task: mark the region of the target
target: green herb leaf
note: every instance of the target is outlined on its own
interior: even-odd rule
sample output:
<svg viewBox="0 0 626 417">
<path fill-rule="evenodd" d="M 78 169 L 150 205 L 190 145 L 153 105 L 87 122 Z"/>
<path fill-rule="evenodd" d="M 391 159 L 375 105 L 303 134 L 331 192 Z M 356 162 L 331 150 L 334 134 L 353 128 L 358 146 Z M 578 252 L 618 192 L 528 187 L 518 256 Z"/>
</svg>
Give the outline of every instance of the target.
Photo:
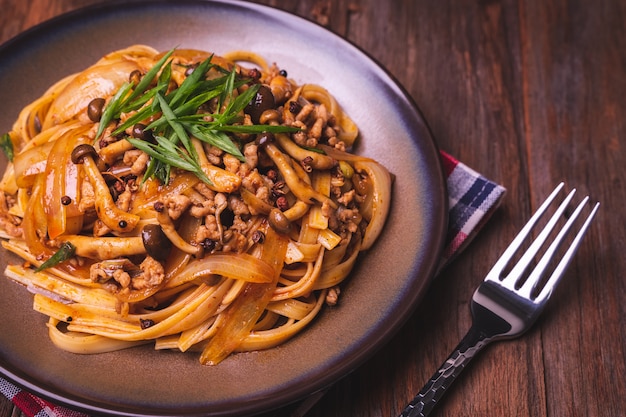
<svg viewBox="0 0 626 417">
<path fill-rule="evenodd" d="M 225 134 L 216 130 L 209 129 L 202 129 L 196 125 L 187 125 L 187 127 L 193 136 L 204 142 L 208 143 L 236 157 L 243 162 L 245 159 L 238 146 Z"/>
<path fill-rule="evenodd" d="M 170 126 L 173 130 L 176 136 L 183 144 L 188 153 L 195 155 L 195 149 L 192 145 L 189 137 L 183 126 L 176 120 L 176 115 L 169 106 L 166 101 L 161 94 L 157 94 L 156 97 L 164 117 Z M 177 142 L 174 137 L 170 140 L 173 144 Z"/>
<path fill-rule="evenodd" d="M 184 80 L 179 87 L 168 92 L 172 75 L 172 59 L 173 49 L 163 56 L 143 78 L 133 90 L 133 84 L 125 84 L 110 101 L 103 114 L 97 137 L 101 135 L 107 125 L 123 112 L 132 114 L 113 131 L 113 135 L 121 134 L 136 124 L 148 119 L 153 119 L 146 128 L 152 131 L 156 144 L 131 138 L 126 138 L 135 147 L 147 153 L 151 158 L 144 176 L 144 180 L 153 176 L 166 183 L 169 179 L 172 167 L 193 172 L 204 182 L 212 183 L 201 168 L 192 137 L 212 145 L 244 161 L 241 146 L 230 134 L 256 134 L 264 132 L 283 133 L 295 132 L 301 129 L 285 126 L 259 125 L 242 125 L 242 112 L 259 90 L 260 84 L 251 84 L 239 95 L 237 90 L 251 81 L 240 77 L 235 68 L 228 70 L 212 63 L 213 55 L 201 62 Z M 215 113 L 198 113 L 204 104 L 217 99 L 217 109 Z M 218 74 L 207 79 L 207 73 L 213 69 Z M 156 86 L 150 87 L 158 75 Z"/>
<path fill-rule="evenodd" d="M 184 103 L 197 87 L 200 82 L 205 76 L 212 65 L 211 63 L 212 55 L 204 61 L 188 76 L 185 79 L 178 89 L 175 90 L 172 94 L 171 104 L 173 108 Z"/>
<path fill-rule="evenodd" d="M 182 117 L 193 115 L 201 105 L 219 96 L 220 92 L 218 89 L 213 89 L 201 93 L 190 99 L 185 103 L 178 107 L 176 111 L 177 116 Z M 207 115 L 195 115 L 201 118 Z"/>
<path fill-rule="evenodd" d="M 151 158 L 144 175 L 143 182 L 150 178 L 154 177 L 164 184 L 169 183 L 170 174 L 171 170 L 171 165 L 154 158 Z"/>
<path fill-rule="evenodd" d="M 246 106 L 256 95 L 260 86 L 259 84 L 254 84 L 256 85 L 251 86 L 244 92 L 235 98 L 230 100 L 220 120 L 223 125 L 232 124 L 239 115 L 241 111 L 243 111 Z"/>
<path fill-rule="evenodd" d="M 69 259 L 74 255 L 76 248 L 71 242 L 64 242 L 58 250 L 47 260 L 38 267 L 34 272 L 39 272 L 43 270 L 48 268 L 53 267 Z"/>
<path fill-rule="evenodd" d="M 133 100 L 143 93 L 152 82 L 158 73 L 176 49 L 171 49 L 144 75 L 133 92 L 128 98 L 129 102 Z M 168 83 L 170 77 L 171 71 L 171 67 L 169 64 L 166 68 L 170 68 L 169 73 L 167 76 Z"/>
<path fill-rule="evenodd" d="M 128 112 L 138 110 L 159 92 L 165 92 L 169 84 L 171 77 L 171 60 L 165 65 L 166 61 L 175 50 L 171 50 L 158 61 L 148 73 L 146 73 L 132 93 L 117 105 L 117 108 L 110 108 L 114 118 L 119 117 L 121 112 Z M 121 133 L 127 128 L 144 119 L 150 115 L 150 108 L 143 107 L 133 118 L 134 122 L 127 121 L 122 128 L 120 125 L 113 133 L 115 135 Z M 161 72 L 156 87 L 147 91 L 145 91 L 151 83 L 160 70 Z M 112 106 L 113 99 L 105 111 Z M 156 109 L 152 111 L 156 114 Z"/>
<path fill-rule="evenodd" d="M 220 97 L 219 104 L 218 108 L 221 109 L 225 104 L 228 101 L 232 98 L 232 92 L 234 87 L 235 77 L 236 75 L 234 67 L 233 69 L 226 78 L 226 82 L 225 87 Z"/>
<path fill-rule="evenodd" d="M 306 146 L 298 145 L 301 147 L 309 151 L 321 154 L 326 154 L 326 152 L 322 149 Z"/>
<path fill-rule="evenodd" d="M 191 157 L 167 138 L 160 136 L 156 136 L 155 139 L 158 142 L 155 144 L 132 138 L 126 138 L 132 145 L 150 155 L 153 159 L 169 166 L 173 166 L 184 170 L 192 172 L 207 184 L 212 185 L 211 181 L 205 174 L 196 158 Z M 154 168 L 156 170 L 160 169 L 157 163 Z"/>
<path fill-rule="evenodd" d="M 126 83 L 122 85 L 122 86 L 113 97 L 103 112 L 100 120 L 97 132 L 95 137 L 97 141 L 100 137 L 105 129 L 112 120 L 118 116 L 119 110 L 123 104 L 123 100 L 131 89 L 133 85 L 132 83 Z"/>
<path fill-rule="evenodd" d="M 152 115 L 156 113 L 156 111 L 151 109 L 152 108 L 148 106 L 143 108 L 136 113 L 132 116 L 128 118 L 125 122 L 119 125 L 112 133 L 113 136 L 118 135 L 124 132 L 128 128 L 133 126 L 141 121 L 146 119 Z"/>
<path fill-rule="evenodd" d="M 0 147 L 8 159 L 8 160 L 12 162 L 14 157 L 14 153 L 13 146 L 10 135 L 9 133 L 4 133 L 0 138 Z"/>
<path fill-rule="evenodd" d="M 281 125 L 223 125 L 221 126 L 217 126 L 213 129 L 224 132 L 239 133 L 256 134 L 268 132 L 271 133 L 294 133 L 302 130 L 300 128 L 296 127 Z"/>
</svg>

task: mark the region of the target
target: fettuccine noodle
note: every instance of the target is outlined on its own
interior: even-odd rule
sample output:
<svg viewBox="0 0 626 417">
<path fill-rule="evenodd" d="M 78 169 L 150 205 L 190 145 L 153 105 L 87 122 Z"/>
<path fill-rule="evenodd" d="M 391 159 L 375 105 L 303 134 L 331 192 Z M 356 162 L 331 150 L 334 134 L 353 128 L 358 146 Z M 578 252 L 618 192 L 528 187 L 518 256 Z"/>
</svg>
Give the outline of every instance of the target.
<svg viewBox="0 0 626 417">
<path fill-rule="evenodd" d="M 359 130 L 334 97 L 319 85 L 295 83 L 283 70 L 254 53 L 240 50 L 219 57 L 204 51 L 179 49 L 161 53 L 148 46 L 137 45 L 110 53 L 80 73 L 62 79 L 21 111 L 11 131 L 3 137 L 3 146 L 10 160 L 0 184 L 0 230 L 5 248 L 25 260 L 20 264 L 7 266 L 6 275 L 34 292 L 34 310 L 48 316 L 48 336 L 60 349 L 83 354 L 107 352 L 152 342 L 156 348 L 200 352 L 201 364 L 217 364 L 232 353 L 268 349 L 287 341 L 312 322 L 324 304 L 337 304 L 340 283 L 350 274 L 360 252 L 369 249 L 382 231 L 389 209 L 392 179 L 388 171 L 376 161 L 350 153 Z"/>
</svg>

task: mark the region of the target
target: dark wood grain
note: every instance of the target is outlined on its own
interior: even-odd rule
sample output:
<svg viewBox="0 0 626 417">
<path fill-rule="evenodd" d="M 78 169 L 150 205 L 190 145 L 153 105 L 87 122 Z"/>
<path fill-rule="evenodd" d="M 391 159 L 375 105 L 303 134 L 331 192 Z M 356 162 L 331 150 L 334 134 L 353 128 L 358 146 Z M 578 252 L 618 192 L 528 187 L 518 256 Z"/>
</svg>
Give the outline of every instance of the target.
<svg viewBox="0 0 626 417">
<path fill-rule="evenodd" d="M 626 128 L 626 5 L 620 0 L 583 1 L 549 0 L 458 1 L 398 0 L 383 2 L 372 0 L 269 0 L 260 2 L 304 16 L 349 39 L 386 67 L 414 98 L 426 118 L 440 147 L 509 189 L 504 204 L 469 248 L 442 273 L 425 299 L 396 337 L 361 367 L 334 385 L 309 413 L 309 417 L 373 417 L 397 415 L 439 365 L 470 325 L 468 301 L 473 291 L 503 249 L 557 182 L 564 181 L 602 202 L 601 211 L 542 319 L 522 339 L 493 345 L 473 362 L 433 415 L 438 416 L 626 416 L 626 262 L 625 204 Z M 87 0 L 0 0 L 0 41 L 4 42 L 39 22 L 97 1 Z M 20 416 L 8 400 L 0 398 L 0 417 Z M 287 409 L 273 414 L 287 415 Z"/>
</svg>

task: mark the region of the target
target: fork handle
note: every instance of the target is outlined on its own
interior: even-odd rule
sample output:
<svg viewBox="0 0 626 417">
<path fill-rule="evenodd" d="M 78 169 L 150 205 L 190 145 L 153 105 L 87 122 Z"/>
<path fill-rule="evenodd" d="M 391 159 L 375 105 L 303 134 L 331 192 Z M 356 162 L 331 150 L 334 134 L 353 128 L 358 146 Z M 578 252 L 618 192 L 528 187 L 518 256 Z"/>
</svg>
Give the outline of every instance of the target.
<svg viewBox="0 0 626 417">
<path fill-rule="evenodd" d="M 491 341 L 489 337 L 472 326 L 468 332 L 449 356 L 446 360 L 434 374 L 429 381 L 407 406 L 402 412 L 399 417 L 424 417 L 428 416 L 435 406 L 465 367 L 477 353 Z"/>
</svg>

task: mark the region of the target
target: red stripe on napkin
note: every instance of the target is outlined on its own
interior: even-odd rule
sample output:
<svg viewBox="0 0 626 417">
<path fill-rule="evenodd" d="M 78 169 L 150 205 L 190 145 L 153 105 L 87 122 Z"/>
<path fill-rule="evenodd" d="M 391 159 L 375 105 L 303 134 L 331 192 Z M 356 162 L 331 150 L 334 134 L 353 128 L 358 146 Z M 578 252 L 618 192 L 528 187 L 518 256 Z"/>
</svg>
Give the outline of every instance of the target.
<svg viewBox="0 0 626 417">
<path fill-rule="evenodd" d="M 442 151 L 440 153 L 442 165 L 445 173 L 448 192 L 449 208 L 449 221 L 445 247 L 442 257 L 441 267 L 448 263 L 466 247 L 477 234 L 500 204 L 506 192 L 505 188 L 490 180 L 448 154 Z"/>
</svg>

